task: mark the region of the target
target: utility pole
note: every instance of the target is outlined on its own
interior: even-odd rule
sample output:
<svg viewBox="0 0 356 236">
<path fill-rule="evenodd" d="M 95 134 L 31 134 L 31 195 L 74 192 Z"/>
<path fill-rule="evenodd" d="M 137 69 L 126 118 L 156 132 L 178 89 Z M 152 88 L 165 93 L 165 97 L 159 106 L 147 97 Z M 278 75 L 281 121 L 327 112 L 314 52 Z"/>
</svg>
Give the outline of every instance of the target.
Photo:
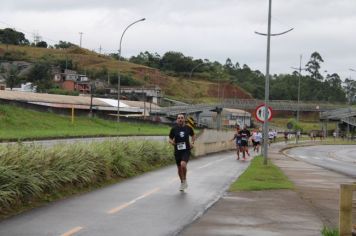
<svg viewBox="0 0 356 236">
<path fill-rule="evenodd" d="M 99 54 L 101 54 L 102 48 L 100 44 L 99 50 Z"/>
<path fill-rule="evenodd" d="M 82 46 L 82 38 L 83 32 L 79 32 L 80 36 L 80 44 L 79 45 L 81 49 Z"/>
</svg>

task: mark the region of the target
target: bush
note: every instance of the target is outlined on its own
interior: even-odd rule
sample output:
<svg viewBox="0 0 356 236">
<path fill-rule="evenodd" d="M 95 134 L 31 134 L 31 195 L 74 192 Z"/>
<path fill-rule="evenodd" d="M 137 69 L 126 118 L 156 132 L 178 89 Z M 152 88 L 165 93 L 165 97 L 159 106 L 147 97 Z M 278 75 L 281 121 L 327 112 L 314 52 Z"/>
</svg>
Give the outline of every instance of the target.
<svg viewBox="0 0 356 236">
<path fill-rule="evenodd" d="M 79 96 L 79 92 L 77 91 L 73 91 L 65 90 L 57 88 L 55 88 L 48 90 L 48 93 L 51 94 L 68 95 L 73 96 Z"/>
</svg>

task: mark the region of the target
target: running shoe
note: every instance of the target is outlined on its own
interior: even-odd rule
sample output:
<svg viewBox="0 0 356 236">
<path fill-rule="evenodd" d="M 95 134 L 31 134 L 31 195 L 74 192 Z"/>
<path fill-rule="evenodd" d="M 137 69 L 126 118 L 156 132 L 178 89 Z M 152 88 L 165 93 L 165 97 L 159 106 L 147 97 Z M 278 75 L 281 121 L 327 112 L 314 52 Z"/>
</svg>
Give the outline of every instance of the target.
<svg viewBox="0 0 356 236">
<path fill-rule="evenodd" d="M 182 182 L 179 189 L 180 191 L 184 191 L 185 187 L 184 189 L 184 183 Z"/>
<path fill-rule="evenodd" d="M 182 184 L 183 184 L 183 189 L 187 189 L 188 185 L 186 180 L 184 180 Z"/>
</svg>

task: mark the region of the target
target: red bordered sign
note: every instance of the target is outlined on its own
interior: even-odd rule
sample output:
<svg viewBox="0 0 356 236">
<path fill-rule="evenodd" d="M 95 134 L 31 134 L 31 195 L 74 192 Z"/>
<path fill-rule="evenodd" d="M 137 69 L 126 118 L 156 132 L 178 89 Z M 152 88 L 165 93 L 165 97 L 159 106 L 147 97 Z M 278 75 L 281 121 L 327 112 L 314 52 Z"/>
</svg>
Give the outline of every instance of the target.
<svg viewBox="0 0 356 236">
<path fill-rule="evenodd" d="M 265 105 L 263 104 L 259 106 L 258 106 L 255 111 L 255 116 L 256 120 L 258 120 L 260 122 L 264 123 L 265 119 Z M 272 118 L 272 108 L 270 107 L 268 107 L 268 120 L 269 122 Z"/>
</svg>

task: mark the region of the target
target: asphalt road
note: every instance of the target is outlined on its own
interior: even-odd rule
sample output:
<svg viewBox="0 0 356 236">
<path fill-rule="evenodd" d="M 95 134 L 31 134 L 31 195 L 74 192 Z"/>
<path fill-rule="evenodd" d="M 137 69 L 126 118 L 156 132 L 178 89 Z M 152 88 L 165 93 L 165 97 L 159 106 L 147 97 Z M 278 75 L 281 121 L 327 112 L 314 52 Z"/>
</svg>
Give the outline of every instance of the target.
<svg viewBox="0 0 356 236">
<path fill-rule="evenodd" d="M 356 178 L 356 145 L 320 145 L 318 146 L 300 147 L 289 149 L 286 153 L 290 156 L 327 169 L 347 175 L 351 177 Z"/>
<path fill-rule="evenodd" d="M 176 166 L 171 166 L 152 172 L 85 194 L 56 202 L 43 207 L 37 208 L 19 215 L 0 222 L 0 235 L 13 236 L 56 236 L 85 235 L 91 236 L 122 235 L 127 236 L 134 235 L 157 236 L 178 235 L 184 228 L 201 215 L 215 202 L 221 197 L 229 186 L 245 169 L 248 165 L 248 161 L 236 161 L 234 151 L 211 155 L 190 161 L 188 167 L 188 189 L 183 193 L 178 190 L 180 184 L 176 172 Z"/>
</svg>

